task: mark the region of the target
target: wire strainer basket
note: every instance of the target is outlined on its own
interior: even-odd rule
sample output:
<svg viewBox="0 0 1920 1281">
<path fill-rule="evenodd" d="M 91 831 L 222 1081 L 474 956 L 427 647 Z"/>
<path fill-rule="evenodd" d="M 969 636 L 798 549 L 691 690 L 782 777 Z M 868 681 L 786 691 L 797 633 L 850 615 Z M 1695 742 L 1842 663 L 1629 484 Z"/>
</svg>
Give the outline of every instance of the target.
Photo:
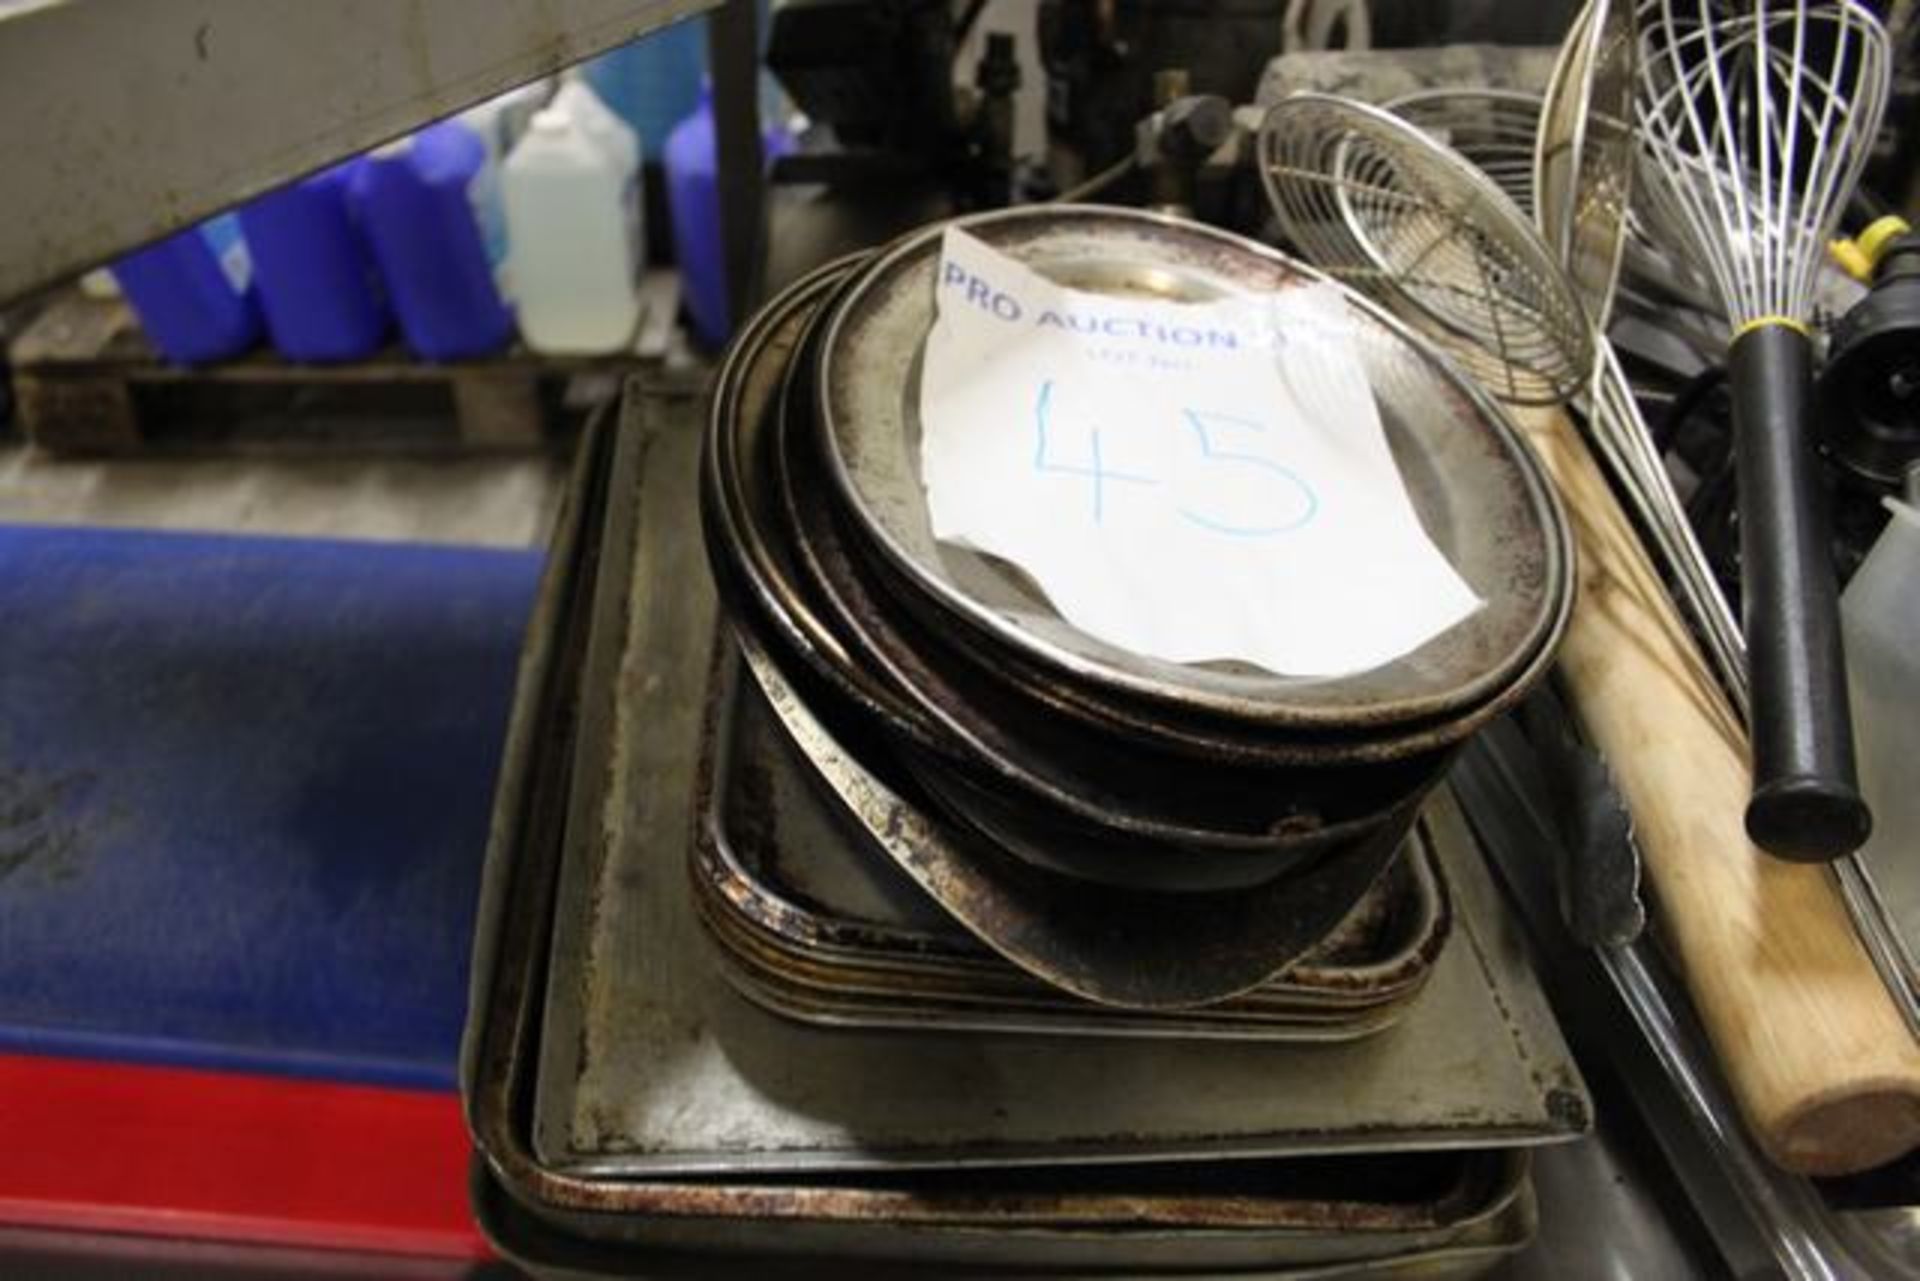
<svg viewBox="0 0 1920 1281">
<path fill-rule="evenodd" d="M 1492 392 L 1516 405 L 1567 401 L 1584 387 L 1593 366 L 1593 327 L 1527 218 L 1499 186 L 1419 129 L 1384 109 L 1329 95 L 1298 93 L 1275 103 L 1264 121 L 1258 139 L 1260 175 L 1284 232 L 1312 262 L 1402 310 Z"/>
</svg>

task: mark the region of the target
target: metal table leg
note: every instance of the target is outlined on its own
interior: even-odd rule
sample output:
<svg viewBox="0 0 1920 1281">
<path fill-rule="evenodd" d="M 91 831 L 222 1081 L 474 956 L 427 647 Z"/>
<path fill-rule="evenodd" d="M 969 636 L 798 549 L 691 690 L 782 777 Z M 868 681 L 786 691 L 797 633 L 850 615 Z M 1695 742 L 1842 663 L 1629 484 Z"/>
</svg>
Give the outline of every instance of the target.
<svg viewBox="0 0 1920 1281">
<path fill-rule="evenodd" d="M 737 325 L 750 311 L 760 292 L 765 238 L 765 179 L 759 117 L 758 72 L 759 56 L 756 0 L 728 0 L 713 11 L 709 20 L 709 64 L 716 137 L 717 176 L 729 325 Z"/>
</svg>

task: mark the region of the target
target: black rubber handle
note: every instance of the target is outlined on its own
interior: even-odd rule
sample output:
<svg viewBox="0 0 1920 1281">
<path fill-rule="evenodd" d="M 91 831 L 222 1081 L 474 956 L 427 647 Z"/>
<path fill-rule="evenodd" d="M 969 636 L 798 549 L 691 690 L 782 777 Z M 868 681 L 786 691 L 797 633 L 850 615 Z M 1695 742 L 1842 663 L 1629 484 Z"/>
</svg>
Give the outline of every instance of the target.
<svg viewBox="0 0 1920 1281">
<path fill-rule="evenodd" d="M 1741 334 L 1731 345 L 1728 370 L 1733 399 L 1745 632 L 1749 662 L 1753 787 L 1745 822 L 1753 842 L 1775 856 L 1808 863 L 1838 858 L 1860 847 L 1871 832 L 1871 817 L 1858 786 L 1829 531 L 1812 448 L 1812 346 L 1806 335 L 1786 325 L 1768 325 Z"/>
</svg>

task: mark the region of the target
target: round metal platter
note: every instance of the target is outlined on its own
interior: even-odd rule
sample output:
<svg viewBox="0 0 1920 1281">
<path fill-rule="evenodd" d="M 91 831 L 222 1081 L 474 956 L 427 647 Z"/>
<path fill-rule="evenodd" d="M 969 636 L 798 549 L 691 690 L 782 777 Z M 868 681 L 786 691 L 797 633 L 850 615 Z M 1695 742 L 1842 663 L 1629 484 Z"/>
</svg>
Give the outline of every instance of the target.
<svg viewBox="0 0 1920 1281">
<path fill-rule="evenodd" d="M 788 771 L 816 772 L 777 722 L 743 670 L 721 696 L 730 706 L 710 728 L 724 747 L 708 746 L 697 807 L 702 812 L 693 862 L 696 899 L 708 924 L 731 945 L 743 944 L 784 971 L 788 963 L 821 973 L 866 977 L 900 992 L 941 990 L 995 1001 L 1058 1003 L 938 912 L 936 919 L 848 889 L 847 865 L 868 861 L 867 847 L 829 839 L 805 815 L 809 801 L 841 811 L 839 801 L 817 790 L 799 801 L 784 789 Z M 1209 1013 L 1237 1018 L 1286 1019 L 1311 1013 L 1346 1019 L 1401 1003 L 1422 987 L 1452 928 L 1447 878 L 1416 829 L 1413 856 L 1394 862 L 1341 925 L 1280 979 Z M 1104 1026 L 1104 1017 L 1074 1006 L 1093 1020 L 1088 1029 Z M 769 794 L 777 822 L 763 822 Z"/>
<path fill-rule="evenodd" d="M 1160 749 L 1220 764 L 1270 766 L 1384 763 L 1436 752 L 1458 743 L 1518 703 L 1551 666 L 1573 604 L 1573 593 L 1566 593 L 1544 639 L 1529 662 L 1504 689 L 1466 711 L 1397 724 L 1390 735 L 1292 729 L 1277 734 L 1271 726 L 1171 714 L 1166 707 L 1058 679 L 1010 651 L 995 652 L 987 662 L 977 650 L 949 647 L 955 659 L 1055 713 L 1073 717 L 1107 734 L 1152 743 Z M 1571 564 L 1571 531 L 1559 529 L 1559 558 Z"/>
<path fill-rule="evenodd" d="M 1088 851 L 1087 879 L 1111 878 L 1129 865 L 1155 868 L 1163 885 L 1265 880 L 1305 858 L 1322 855 L 1372 830 L 1374 809 L 1391 805 L 1437 771 L 1441 760 L 1382 768 L 1292 771 L 1289 775 L 1186 764 L 1195 774 L 1171 773 L 1162 762 L 1136 763 L 1125 747 L 1080 735 L 1066 748 L 1036 729 L 1030 709 L 1004 709 L 1001 691 L 976 685 L 959 689 L 902 647 L 877 617 L 886 608 L 862 594 L 852 606 L 819 590 L 825 563 L 845 560 L 831 525 L 803 537 L 788 492 L 780 418 L 783 384 L 807 335 L 807 321 L 843 274 L 829 269 L 796 284 L 764 308 L 735 343 L 720 371 L 701 465 L 702 509 L 709 560 L 731 617 L 784 666 L 798 664 L 789 677 L 899 741 L 888 750 L 915 749 L 978 777 L 980 785 L 1021 793 L 1011 807 L 1075 838 L 1069 853 Z M 1002 729 L 982 708 L 1012 716 L 1013 730 Z M 804 505 L 811 524 L 829 514 L 814 502 Z M 863 590 L 842 572 L 831 574 L 846 592 Z M 924 682 L 903 685 L 897 677 L 904 664 Z M 1323 804 L 1308 802 L 1302 792 L 1327 793 Z M 798 464 L 818 471 L 810 452 Z M 886 649 L 873 647 L 877 627 Z"/>
<path fill-rule="evenodd" d="M 1164 851 L 1132 849 L 1107 841 L 1091 841 L 1086 834 L 1027 812 L 1000 794 L 984 789 L 957 773 L 931 768 L 916 768 L 910 759 L 907 764 L 928 799 L 955 823 L 1026 862 L 1077 880 L 1146 891 L 1205 892 L 1255 888 L 1273 878 L 1259 860 L 1214 858 L 1202 861 L 1167 857 Z M 1356 844 L 1374 840 L 1384 827 L 1410 828 L 1425 794 L 1441 781 L 1442 773 L 1436 769 L 1428 785 L 1402 802 L 1400 810 L 1384 824 L 1374 824 L 1354 837 Z M 1320 857 L 1339 858 L 1347 851 L 1335 848 Z"/>
<path fill-rule="evenodd" d="M 844 748 L 757 646 L 742 639 L 749 669 L 781 724 L 813 768 L 879 848 L 976 937 L 1026 973 L 1092 1002 L 1136 1008 L 1174 1008 L 1212 1003 L 1246 993 L 1275 979 L 1332 933 L 1402 848 L 1394 830 L 1341 858 L 1321 859 L 1304 876 L 1283 878 L 1249 889 L 1174 895 L 1110 887 L 1059 876 L 932 822 Z"/>
<path fill-rule="evenodd" d="M 858 256 L 822 267 L 794 283 L 756 312 L 730 346 L 717 375 L 701 460 L 701 513 L 706 549 L 717 587 L 737 624 L 752 628 L 770 650 L 799 661 L 863 713 L 934 742 L 935 729 L 851 656 L 838 635 L 806 598 L 792 551 L 768 524 L 779 503 L 771 488 L 772 462 L 766 455 L 778 433 L 772 430 L 788 369 L 817 310 L 847 278 Z"/>
<path fill-rule="evenodd" d="M 1268 879 L 1308 855 L 1326 854 L 1369 834 L 1410 795 L 1424 792 L 1445 762 L 1441 752 L 1382 764 L 1265 768 L 1185 761 L 1104 735 L 1020 698 L 959 659 L 933 630 L 896 607 L 851 544 L 838 507 L 817 501 L 826 482 L 793 417 L 805 399 L 790 384 L 787 408 L 777 427 L 788 438 L 770 450 L 788 528 L 783 536 L 795 547 L 820 615 L 828 620 L 855 664 L 914 706 L 913 716 L 935 724 L 933 751 L 986 787 L 1023 796 L 1026 804 L 1104 835 L 1109 850 L 1118 842 L 1144 842 L 1165 864 L 1165 883 L 1220 879 L 1205 857 L 1225 853 L 1263 869 L 1237 868 L 1232 877 Z M 804 348 L 790 375 L 804 385 Z M 909 735 L 909 746 L 925 746 L 925 736 Z M 1098 880 L 1100 867 L 1090 863 L 1084 874 Z"/>
<path fill-rule="evenodd" d="M 1003 647 L 1058 680 L 1081 683 L 1095 699 L 1133 699 L 1171 712 L 1286 729 L 1390 736 L 1409 722 L 1464 711 L 1495 696 L 1529 665 L 1552 632 L 1571 588 L 1562 514 L 1532 459 L 1489 399 L 1381 308 L 1349 292 L 1353 336 L 1412 502 L 1430 537 L 1487 604 L 1470 618 L 1402 658 L 1368 672 L 1334 678 L 1289 677 L 1234 663 L 1178 664 L 1143 657 L 1084 634 L 1067 623 L 1025 577 L 1001 562 L 934 539 L 919 476 L 918 363 L 933 317 L 933 282 L 941 238 L 938 226 L 900 241 L 849 285 L 826 320 L 815 394 L 819 439 L 833 489 L 865 542 L 940 616 L 960 623 L 974 646 Z M 1058 206 L 1003 211 L 959 220 L 969 232 L 1066 286 L 1189 301 L 1280 290 L 1328 278 L 1255 242 L 1179 220 L 1111 208 Z"/>
</svg>

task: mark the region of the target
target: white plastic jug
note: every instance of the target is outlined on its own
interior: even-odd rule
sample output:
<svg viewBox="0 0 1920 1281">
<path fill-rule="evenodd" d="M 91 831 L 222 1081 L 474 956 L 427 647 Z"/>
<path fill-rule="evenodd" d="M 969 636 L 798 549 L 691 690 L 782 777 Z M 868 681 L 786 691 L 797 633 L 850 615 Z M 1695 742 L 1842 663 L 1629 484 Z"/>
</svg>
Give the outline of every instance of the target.
<svg viewBox="0 0 1920 1281">
<path fill-rule="evenodd" d="M 599 97 L 577 70 L 568 72 L 551 104 L 565 110 L 586 129 L 590 137 L 605 147 L 629 172 L 637 172 L 643 159 L 641 143 L 635 131 Z"/>
<path fill-rule="evenodd" d="M 637 193 L 632 173 L 607 145 L 594 137 L 581 119 L 557 101 L 535 117 L 507 160 L 502 181 L 521 334 L 535 350 L 557 353 L 603 353 L 619 350 L 631 343 L 640 313 L 638 290 L 639 257 Z"/>
<path fill-rule="evenodd" d="M 603 101 L 576 68 L 568 72 L 554 98 L 554 105 L 566 110 L 581 127 L 618 162 L 634 189 L 626 201 L 630 214 L 628 233 L 633 240 L 636 271 L 645 268 L 646 254 L 643 148 L 637 133 Z"/>
<path fill-rule="evenodd" d="M 502 165 L 531 119 L 554 95 L 554 85 L 551 79 L 541 79 L 505 92 L 461 112 L 456 118 L 480 135 L 487 146 L 490 160 L 497 166 Z"/>
<path fill-rule="evenodd" d="M 1920 960 L 1920 790 L 1914 786 L 1915 761 L 1920 761 L 1920 598 L 1920 512 L 1897 499 L 1887 499 L 1892 518 L 1842 596 L 1842 618 L 1861 784 L 1874 818 L 1874 830 L 1860 856 L 1907 949 Z"/>
</svg>

